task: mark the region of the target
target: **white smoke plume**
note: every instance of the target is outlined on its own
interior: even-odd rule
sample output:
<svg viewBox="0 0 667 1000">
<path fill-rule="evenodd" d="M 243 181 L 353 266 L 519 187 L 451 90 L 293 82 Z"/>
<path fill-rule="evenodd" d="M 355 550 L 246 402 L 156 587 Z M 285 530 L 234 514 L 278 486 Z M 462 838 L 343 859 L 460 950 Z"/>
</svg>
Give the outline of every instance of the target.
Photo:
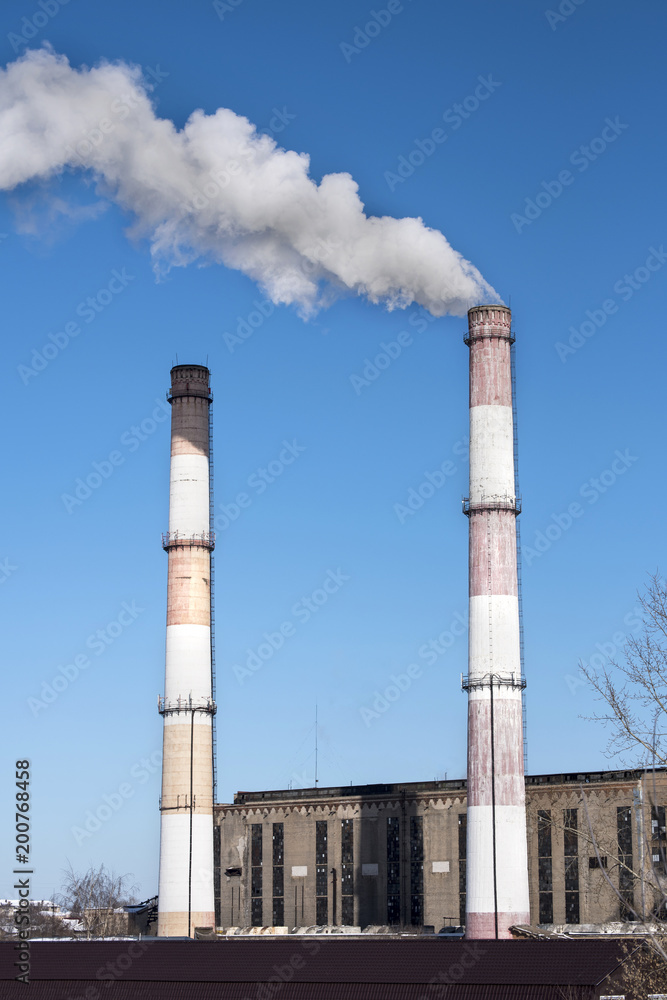
<svg viewBox="0 0 667 1000">
<path fill-rule="evenodd" d="M 309 315 L 338 293 L 354 293 L 391 308 L 417 303 L 437 316 L 447 313 L 462 315 L 472 304 L 500 300 L 475 267 L 454 250 L 440 232 L 426 227 L 419 218 L 366 217 L 355 180 L 347 173 L 328 174 L 318 184 L 309 177 L 309 155 L 282 149 L 246 119 L 223 107 L 210 116 L 196 109 L 181 130 L 155 115 L 148 86 L 137 67 L 105 63 L 93 68 L 73 69 L 65 57 L 46 48 L 29 52 L 0 72 L 0 189 L 10 190 L 26 182 L 48 180 L 68 169 L 91 170 L 101 192 L 135 218 L 130 234 L 148 238 L 157 273 L 193 262 L 219 262 L 253 277 L 275 303 L 296 304 L 302 315 Z"/>
</svg>

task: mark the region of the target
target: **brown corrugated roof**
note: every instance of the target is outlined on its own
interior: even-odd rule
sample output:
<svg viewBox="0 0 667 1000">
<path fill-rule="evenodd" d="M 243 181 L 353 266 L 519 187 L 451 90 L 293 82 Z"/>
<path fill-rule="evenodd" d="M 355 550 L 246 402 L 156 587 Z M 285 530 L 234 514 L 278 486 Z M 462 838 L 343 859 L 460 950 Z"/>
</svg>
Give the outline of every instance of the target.
<svg viewBox="0 0 667 1000">
<path fill-rule="evenodd" d="M 563 1000 L 562 987 L 553 986 L 461 985 L 443 987 L 442 992 L 415 985 L 369 984 L 290 984 L 262 987 L 255 984 L 163 983 L 116 982 L 107 989 L 105 984 L 97 983 L 92 987 L 79 981 L 61 981 L 57 982 L 32 982 L 28 990 L 20 983 L 3 985 L 2 1000 L 76 1000 Z M 589 987 L 574 987 L 567 995 L 573 999 L 590 1000 Z M 97 994 L 86 995 L 86 989 L 98 989 Z"/>
<path fill-rule="evenodd" d="M 179 940 L 36 942 L 31 945 L 31 981 L 63 982 L 62 997 L 75 996 L 70 983 L 99 982 L 103 996 L 114 997 L 107 982 L 218 984 L 246 984 L 242 989 L 224 993 L 224 997 L 249 996 L 248 985 L 271 982 L 279 989 L 281 1000 L 287 1000 L 295 984 L 383 984 L 384 996 L 390 996 L 385 987 L 392 984 L 418 986 L 417 995 L 447 997 L 449 990 L 438 992 L 435 987 L 582 985 L 597 986 L 621 964 L 620 944 L 613 941 L 445 941 L 437 939 L 357 940 L 290 936 L 282 939 L 229 939 L 195 942 Z M 0 980 L 10 980 L 16 976 L 14 947 L 10 942 L 0 944 Z M 372 996 L 365 988 L 362 995 Z"/>
</svg>

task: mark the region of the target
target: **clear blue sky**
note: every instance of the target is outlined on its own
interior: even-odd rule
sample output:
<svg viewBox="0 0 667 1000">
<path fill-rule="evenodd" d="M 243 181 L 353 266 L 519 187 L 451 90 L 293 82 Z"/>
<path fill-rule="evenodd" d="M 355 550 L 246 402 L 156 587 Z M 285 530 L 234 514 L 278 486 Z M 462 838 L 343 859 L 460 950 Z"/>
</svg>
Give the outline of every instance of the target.
<svg viewBox="0 0 667 1000">
<path fill-rule="evenodd" d="M 178 268 L 157 284 L 146 244 L 125 237 L 130 218 L 112 205 L 94 218 L 95 189 L 73 174 L 47 190 L 27 185 L 0 200 L 3 331 L 2 649 L 5 681 L 0 896 L 11 896 L 13 761 L 32 761 L 34 894 L 50 896 L 68 858 L 76 869 L 100 862 L 133 875 L 142 897 L 157 890 L 159 766 L 167 562 L 159 542 L 168 518 L 169 433 L 162 416 L 170 366 L 178 360 L 210 364 L 215 398 L 215 491 L 218 505 L 246 492 L 251 502 L 218 536 L 216 567 L 218 801 L 230 801 L 236 790 L 313 784 L 315 703 L 319 706 L 319 784 L 404 781 L 465 775 L 466 702 L 458 684 L 468 656 L 464 635 L 431 665 L 417 651 L 467 614 L 467 525 L 459 503 L 467 488 L 468 355 L 462 318 L 423 321 L 415 307 L 390 313 L 359 298 L 342 298 L 305 323 L 292 308 L 276 307 L 243 343 L 228 345 L 264 296 L 248 277 L 220 266 Z M 594 704 L 577 677 L 577 665 L 630 631 L 637 590 L 657 567 L 664 569 L 664 309 L 667 272 L 664 184 L 664 5 L 587 0 L 556 21 L 541 2 L 406 2 L 364 47 L 348 48 L 383 3 L 246 0 L 233 4 L 72 0 L 34 32 L 33 47 L 47 40 L 75 66 L 119 59 L 140 64 L 153 82 L 157 113 L 182 126 L 193 110 L 227 107 L 274 133 L 281 146 L 310 154 L 313 177 L 349 170 L 370 215 L 419 216 L 469 259 L 514 309 L 517 343 L 529 771 L 535 773 L 607 768 L 604 730 L 581 718 Z M 109 287 L 115 269 L 111 299 L 64 349 L 26 384 L 19 371 L 76 316 L 79 304 Z M 16 37 L 40 6 L 7 0 L 0 15 L 2 64 L 15 60 Z M 234 669 L 286 620 L 297 632 L 241 684 Z M 421 510 L 399 517 L 396 506 L 448 459 L 455 468 Z M 361 712 L 413 662 L 423 668 L 397 700 L 366 725 Z M 412 338 L 368 386 L 350 378 L 405 330 Z M 78 655 L 90 662 L 45 709 L 31 704 Z M 296 604 L 320 587 L 330 571 L 348 577 L 309 620 Z M 253 474 L 278 460 L 286 440 L 302 450 L 261 493 Z M 409 175 L 396 181 L 397 168 L 439 127 L 447 135 Z M 68 509 L 64 499 L 96 464 L 108 474 L 83 502 Z M 133 611 L 108 646 L 95 645 L 95 633 L 117 620 L 126 603 Z M 106 803 L 110 816 L 87 838 L 73 830 Z M 555 520 L 577 502 L 579 515 L 560 535 Z M 50 208 L 56 195 L 71 205 L 68 222 Z"/>
</svg>

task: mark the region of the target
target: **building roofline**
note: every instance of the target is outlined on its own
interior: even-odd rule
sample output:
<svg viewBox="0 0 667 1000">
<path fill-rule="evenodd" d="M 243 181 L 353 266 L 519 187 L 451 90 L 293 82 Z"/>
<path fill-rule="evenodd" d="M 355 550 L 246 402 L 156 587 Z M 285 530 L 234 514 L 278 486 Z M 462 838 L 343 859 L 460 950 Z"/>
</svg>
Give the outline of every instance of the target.
<svg viewBox="0 0 667 1000">
<path fill-rule="evenodd" d="M 227 805 L 239 806 L 281 801 L 312 802 L 335 799 L 366 798 L 387 798 L 413 794 L 442 794 L 467 793 L 467 779 L 439 780 L 360 785 L 260 790 L 235 792 L 233 803 L 217 803 L 215 808 Z M 527 788 L 545 785 L 591 785 L 606 782 L 636 782 L 646 774 L 667 772 L 667 767 L 526 775 L 525 782 Z"/>
</svg>

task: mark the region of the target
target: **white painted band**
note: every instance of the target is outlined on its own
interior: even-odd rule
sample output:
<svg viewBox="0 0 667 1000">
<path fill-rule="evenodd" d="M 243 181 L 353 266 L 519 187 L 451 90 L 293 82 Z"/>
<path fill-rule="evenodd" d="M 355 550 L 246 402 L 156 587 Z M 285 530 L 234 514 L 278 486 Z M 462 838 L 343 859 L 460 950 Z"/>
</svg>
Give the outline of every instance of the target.
<svg viewBox="0 0 667 1000">
<path fill-rule="evenodd" d="M 514 496 L 513 420 L 511 407 L 498 405 L 479 405 L 470 408 L 470 477 L 469 494 L 471 502 L 477 502 L 484 496 Z"/>
<path fill-rule="evenodd" d="M 500 595 L 481 595 L 469 597 L 469 655 L 468 672 L 471 677 L 490 673 L 520 676 L 520 641 L 518 600 L 516 596 Z"/>
<path fill-rule="evenodd" d="M 498 912 L 529 913 L 529 895 L 525 804 L 509 806 L 496 806 L 496 881 Z M 483 806 L 468 806 L 467 815 L 466 909 L 471 913 L 494 913 L 493 848 L 492 805 Z"/>
<path fill-rule="evenodd" d="M 169 532 L 188 536 L 209 532 L 209 473 L 208 458 L 202 455 L 186 454 L 184 455 L 173 455 L 171 459 L 170 482 Z"/>
<path fill-rule="evenodd" d="M 187 725 L 189 730 L 192 723 L 192 714 L 190 710 L 183 709 L 182 711 L 173 712 L 163 715 L 164 726 L 183 725 Z M 195 734 L 197 725 L 209 728 L 212 726 L 212 714 L 200 711 L 194 713 L 194 720 Z"/>
<path fill-rule="evenodd" d="M 194 702 L 211 697 L 211 667 L 210 630 L 209 626 L 190 624 L 167 625 L 166 636 L 165 696 L 168 702 L 175 701 L 180 697 L 187 700 L 191 695 Z"/>
<path fill-rule="evenodd" d="M 190 815 L 171 815 L 163 812 L 161 819 L 159 886 L 158 908 L 160 913 L 179 912 L 188 912 L 188 881 L 190 865 Z M 192 875 L 191 912 L 210 912 L 214 910 L 213 866 L 213 819 L 211 815 L 196 815 L 192 816 Z"/>
</svg>

